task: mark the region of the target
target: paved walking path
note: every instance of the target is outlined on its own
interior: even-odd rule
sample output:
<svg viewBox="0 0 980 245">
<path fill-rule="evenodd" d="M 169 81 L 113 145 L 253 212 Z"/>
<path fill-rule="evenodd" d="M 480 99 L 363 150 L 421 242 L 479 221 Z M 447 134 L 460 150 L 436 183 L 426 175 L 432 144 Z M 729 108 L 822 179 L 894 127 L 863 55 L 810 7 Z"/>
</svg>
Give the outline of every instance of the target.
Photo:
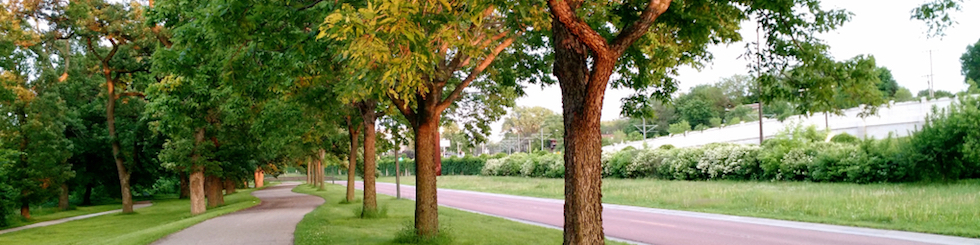
<svg viewBox="0 0 980 245">
<path fill-rule="evenodd" d="M 54 220 L 42 222 L 24 226 L 8 229 L 0 230 L 0 234 L 3 234 L 33 228 L 47 226 L 64 223 L 70 221 L 79 220 L 103 215 L 108 214 L 121 212 L 123 210 L 119 209 L 118 210 L 114 210 L 72 217 Z M 133 210 L 137 209 L 150 206 L 153 204 L 151 203 L 142 203 L 140 204 L 133 204 Z"/>
<path fill-rule="evenodd" d="M 647 208 L 621 205 L 603 204 L 603 221 L 605 234 L 610 238 L 618 239 L 640 244 L 728 244 L 732 245 L 745 244 L 750 245 L 785 244 L 872 244 L 891 245 L 914 244 L 980 244 L 980 239 L 975 239 L 910 232 L 841 226 L 747 217 Z M 440 205 L 509 219 L 521 222 L 560 229 L 563 225 L 563 200 L 527 197 L 456 190 L 438 189 L 438 201 Z M 377 193 L 395 195 L 395 184 L 378 182 Z M 415 186 L 402 185 L 402 196 L 411 199 L 415 197 Z M 356 182 L 355 187 L 362 188 L 362 182 Z M 337 182 L 343 185 L 347 182 Z"/>
<path fill-rule="evenodd" d="M 295 193 L 291 191 L 300 182 L 288 182 L 253 192 L 251 194 L 261 199 L 262 203 L 254 207 L 244 210 L 210 219 L 161 239 L 152 244 L 172 244 L 176 245 L 203 244 L 213 245 L 218 244 L 293 244 L 293 233 L 298 223 L 302 220 L 303 216 L 325 202 L 322 198 L 310 195 Z"/>
</svg>

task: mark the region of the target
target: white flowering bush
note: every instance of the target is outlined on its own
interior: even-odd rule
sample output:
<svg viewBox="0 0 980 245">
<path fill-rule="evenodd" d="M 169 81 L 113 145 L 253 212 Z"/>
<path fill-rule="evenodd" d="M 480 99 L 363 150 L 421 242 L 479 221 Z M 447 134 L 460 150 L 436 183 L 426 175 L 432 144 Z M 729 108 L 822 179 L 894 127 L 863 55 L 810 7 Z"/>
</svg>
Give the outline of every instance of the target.
<svg viewBox="0 0 980 245">
<path fill-rule="evenodd" d="M 676 148 L 671 150 L 668 155 L 663 161 L 664 169 L 668 172 L 664 172 L 664 176 L 672 179 L 685 180 L 694 180 L 703 179 L 701 171 L 697 169 L 697 165 L 704 152 L 702 148 L 698 147 L 689 147 L 687 148 Z"/>
<path fill-rule="evenodd" d="M 644 150 L 638 151 L 635 158 L 628 164 L 623 172 L 626 178 L 639 178 L 650 177 L 661 178 L 660 168 L 663 164 L 663 160 L 668 156 L 669 150 L 657 149 L 652 149 L 648 150 Z"/>
<path fill-rule="evenodd" d="M 758 178 L 758 164 L 756 160 L 760 147 L 752 145 L 728 144 L 712 144 L 704 147 L 704 154 L 697 164 L 697 168 L 709 179 L 751 179 Z"/>
</svg>

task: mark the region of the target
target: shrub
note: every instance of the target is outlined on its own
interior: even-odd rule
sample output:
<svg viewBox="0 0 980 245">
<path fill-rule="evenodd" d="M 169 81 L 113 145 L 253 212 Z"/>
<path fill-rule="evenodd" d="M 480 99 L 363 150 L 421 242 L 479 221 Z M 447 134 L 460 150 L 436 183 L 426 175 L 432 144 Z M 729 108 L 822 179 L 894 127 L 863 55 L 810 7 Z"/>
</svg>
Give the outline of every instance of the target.
<svg viewBox="0 0 980 245">
<path fill-rule="evenodd" d="M 670 179 L 687 180 L 695 180 L 704 179 L 701 172 L 697 169 L 697 165 L 700 159 L 703 155 L 703 149 L 696 147 L 690 147 L 686 148 L 679 148 L 670 150 L 667 157 L 663 160 L 660 172 L 664 173 L 665 176 L 669 176 Z"/>
<path fill-rule="evenodd" d="M 757 179 L 760 171 L 758 166 L 757 157 L 759 150 L 759 146 L 753 146 L 725 143 L 705 145 L 703 155 L 697 164 L 697 168 L 709 179 L 729 179 L 738 180 Z"/>
<path fill-rule="evenodd" d="M 926 122 L 920 131 L 914 134 L 911 140 L 911 151 L 915 153 L 910 157 L 914 164 L 915 172 L 921 174 L 920 179 L 951 181 L 962 178 L 980 177 L 980 153 L 976 152 L 980 144 L 980 99 L 972 96 L 964 96 L 950 106 L 948 110 L 939 110 L 933 107 L 933 112 L 927 117 Z"/>
<path fill-rule="evenodd" d="M 841 143 L 854 144 L 860 142 L 860 141 L 861 140 L 856 137 L 846 133 L 843 133 L 836 135 L 831 138 L 831 142 Z"/>
<path fill-rule="evenodd" d="M 625 178 L 626 176 L 625 172 L 628 165 L 632 163 L 634 157 L 637 150 L 632 147 L 627 147 L 617 152 L 610 154 L 604 154 L 606 160 L 602 160 L 603 174 L 604 177 L 614 177 Z"/>
<path fill-rule="evenodd" d="M 651 150 L 638 151 L 635 158 L 631 162 L 624 171 L 624 176 L 627 178 L 640 178 L 649 177 L 662 178 L 661 174 L 658 170 L 662 164 L 663 160 L 667 157 L 668 150 L 658 149 Z"/>
<path fill-rule="evenodd" d="M 480 174 L 485 164 L 485 159 L 477 157 L 470 156 L 466 156 L 461 158 L 457 157 L 443 158 L 442 161 L 442 175 L 476 175 Z"/>
<path fill-rule="evenodd" d="M 659 146 L 658 149 L 667 150 L 673 149 L 676 148 L 676 147 L 670 144 L 666 144 Z"/>
</svg>

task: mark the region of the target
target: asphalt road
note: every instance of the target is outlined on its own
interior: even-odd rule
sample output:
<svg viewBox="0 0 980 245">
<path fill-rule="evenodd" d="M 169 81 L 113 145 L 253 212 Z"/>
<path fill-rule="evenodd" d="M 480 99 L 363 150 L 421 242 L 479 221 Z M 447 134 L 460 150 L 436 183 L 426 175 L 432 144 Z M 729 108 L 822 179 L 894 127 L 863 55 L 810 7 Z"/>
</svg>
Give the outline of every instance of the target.
<svg viewBox="0 0 980 245">
<path fill-rule="evenodd" d="M 302 220 L 303 216 L 311 211 L 324 202 L 323 198 L 304 194 L 295 193 L 290 190 L 300 183 L 296 182 L 289 182 L 250 193 L 260 199 L 262 203 L 252 208 L 213 218 L 158 240 L 152 244 L 169 245 L 206 244 L 210 245 L 221 244 L 293 244 L 293 235 L 296 225 Z"/>
<path fill-rule="evenodd" d="M 889 245 L 920 244 L 980 244 L 980 239 L 975 239 L 919 233 L 840 226 L 702 213 L 646 208 L 618 205 L 604 204 L 603 219 L 604 230 L 607 237 L 632 243 L 645 244 L 718 244 L 741 245 L 809 244 L 868 245 L 874 244 Z M 522 222 L 556 228 L 563 227 L 563 200 L 538 198 L 443 189 L 438 189 L 438 203 L 443 206 L 511 219 Z M 377 189 L 379 194 L 395 195 L 395 184 L 378 182 Z M 414 199 L 415 191 L 414 186 L 402 185 L 402 198 Z M 361 189 L 361 182 L 356 182 L 355 187 Z"/>
</svg>

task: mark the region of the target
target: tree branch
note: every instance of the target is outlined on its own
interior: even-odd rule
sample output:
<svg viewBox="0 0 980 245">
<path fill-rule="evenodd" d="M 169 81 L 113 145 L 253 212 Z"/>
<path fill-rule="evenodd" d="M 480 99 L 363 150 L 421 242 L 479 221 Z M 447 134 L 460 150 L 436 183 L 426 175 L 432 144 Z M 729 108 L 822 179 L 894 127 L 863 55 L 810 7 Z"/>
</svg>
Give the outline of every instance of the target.
<svg viewBox="0 0 980 245">
<path fill-rule="evenodd" d="M 582 20 L 575 16 L 575 12 L 571 8 L 565 0 L 548 0 L 548 5 L 552 13 L 576 38 L 587 46 L 597 55 L 602 56 L 609 55 L 609 48 L 606 40 L 586 23 Z"/>
<path fill-rule="evenodd" d="M 480 75 L 480 73 L 492 63 L 500 52 L 513 43 L 515 37 L 511 37 L 506 39 L 495 47 L 493 51 L 471 71 L 469 75 L 458 85 L 456 87 L 451 94 L 442 100 L 437 106 L 437 110 L 440 111 L 444 110 L 457 99 L 465 88 Z M 522 32 L 518 32 L 518 36 L 522 34 Z"/>
<path fill-rule="evenodd" d="M 623 53 L 627 47 L 644 35 L 655 20 L 668 9 L 672 0 L 650 0 L 647 6 L 640 16 L 639 19 L 621 31 L 612 42 L 611 49 L 618 55 Z"/>
<path fill-rule="evenodd" d="M 407 101 L 397 98 L 390 93 L 385 93 L 395 106 L 405 117 L 413 127 L 417 125 L 417 122 L 415 112 L 408 107 Z"/>
</svg>

